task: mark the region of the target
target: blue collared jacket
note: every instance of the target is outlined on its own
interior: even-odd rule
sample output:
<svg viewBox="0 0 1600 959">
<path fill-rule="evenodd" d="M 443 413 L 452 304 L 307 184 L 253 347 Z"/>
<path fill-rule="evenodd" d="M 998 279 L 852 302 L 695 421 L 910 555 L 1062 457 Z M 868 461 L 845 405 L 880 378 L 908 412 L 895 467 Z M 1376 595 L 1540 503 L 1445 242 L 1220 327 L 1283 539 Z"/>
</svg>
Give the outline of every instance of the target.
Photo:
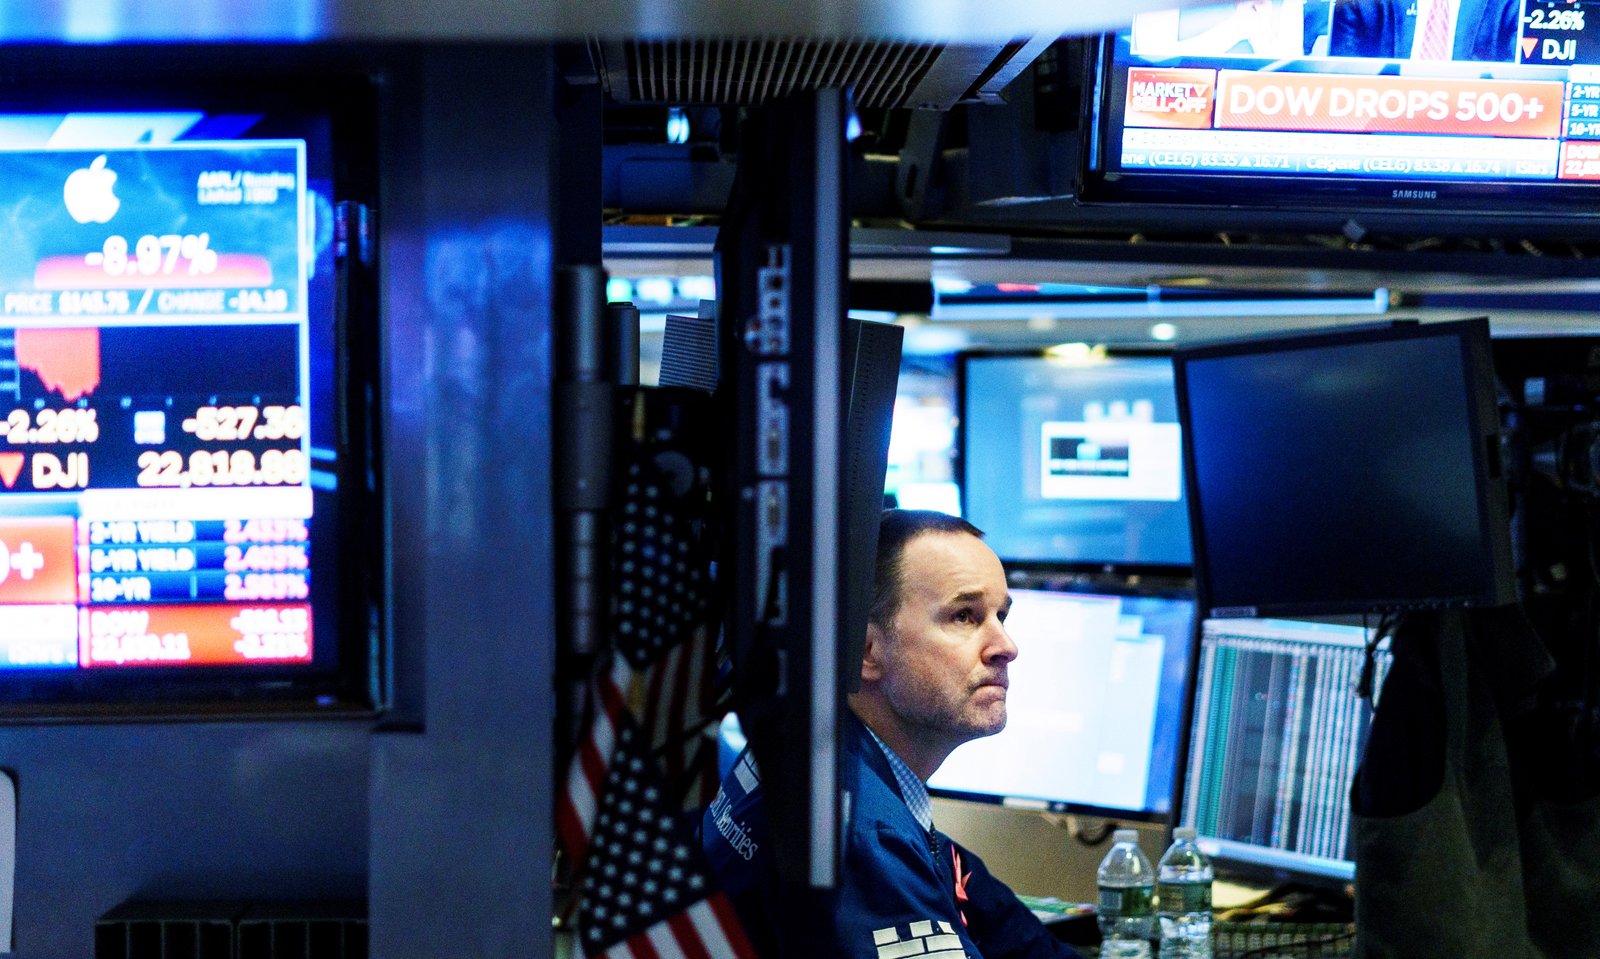
<svg viewBox="0 0 1600 959">
<path fill-rule="evenodd" d="M 826 897 L 831 955 L 859 959 L 915 954 L 921 959 L 1076 959 L 1077 953 L 1053 937 L 1005 884 L 990 874 L 979 858 L 936 831 L 930 834 L 915 819 L 900 792 L 883 751 L 857 717 L 847 714 L 842 735 L 841 784 L 848 794 L 848 819 L 840 885 Z M 777 930 L 804 917 L 783 917 L 774 912 L 795 900 L 778 894 L 758 773 L 748 749 L 736 761 L 702 820 L 702 844 L 717 880 L 730 897 L 756 949 L 766 959 L 781 959 Z"/>
</svg>

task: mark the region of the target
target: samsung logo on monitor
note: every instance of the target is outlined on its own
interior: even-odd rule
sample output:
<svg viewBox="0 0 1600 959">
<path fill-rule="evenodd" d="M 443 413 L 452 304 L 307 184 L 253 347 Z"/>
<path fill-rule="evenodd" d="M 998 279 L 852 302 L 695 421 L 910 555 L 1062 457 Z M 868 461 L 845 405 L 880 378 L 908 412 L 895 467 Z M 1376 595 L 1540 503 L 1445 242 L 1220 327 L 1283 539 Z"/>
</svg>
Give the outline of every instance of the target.
<svg viewBox="0 0 1600 959">
<path fill-rule="evenodd" d="M 1393 189 L 1390 196 L 1394 199 L 1411 200 L 1438 200 L 1438 190 L 1408 189 Z"/>
</svg>

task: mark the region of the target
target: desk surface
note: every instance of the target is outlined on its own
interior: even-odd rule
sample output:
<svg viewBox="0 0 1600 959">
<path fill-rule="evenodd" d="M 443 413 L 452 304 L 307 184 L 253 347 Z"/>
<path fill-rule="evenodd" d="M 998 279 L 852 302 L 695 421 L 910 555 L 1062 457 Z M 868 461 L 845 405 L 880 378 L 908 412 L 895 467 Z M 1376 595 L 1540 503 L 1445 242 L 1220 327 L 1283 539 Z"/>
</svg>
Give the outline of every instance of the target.
<svg viewBox="0 0 1600 959">
<path fill-rule="evenodd" d="M 1269 888 L 1249 885 L 1219 879 L 1213 883 L 1213 908 L 1219 910 L 1232 909 L 1256 900 L 1270 892 Z"/>
</svg>

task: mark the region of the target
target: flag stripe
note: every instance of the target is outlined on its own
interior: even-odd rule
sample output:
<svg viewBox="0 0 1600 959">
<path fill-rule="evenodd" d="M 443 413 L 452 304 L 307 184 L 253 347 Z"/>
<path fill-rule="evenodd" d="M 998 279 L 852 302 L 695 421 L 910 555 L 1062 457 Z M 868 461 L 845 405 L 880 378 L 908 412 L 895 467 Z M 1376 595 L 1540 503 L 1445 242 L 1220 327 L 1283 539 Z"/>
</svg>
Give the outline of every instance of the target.
<svg viewBox="0 0 1600 959">
<path fill-rule="evenodd" d="M 694 959 L 697 954 L 684 948 L 678 935 L 677 924 L 682 918 L 681 913 L 653 925 L 642 934 L 647 937 L 662 959 Z"/>
<path fill-rule="evenodd" d="M 578 759 L 582 775 L 581 782 L 591 794 L 598 795 L 602 790 L 614 742 L 614 727 L 608 718 L 597 717 L 591 729 L 591 735 L 580 745 Z"/>
<path fill-rule="evenodd" d="M 566 785 L 556 809 L 558 835 L 575 866 L 580 864 L 586 850 L 591 829 L 596 815 L 598 791 L 604 776 L 604 767 L 591 771 L 591 760 L 588 754 L 595 749 L 594 739 L 597 731 L 592 726 L 570 764 Z"/>
<path fill-rule="evenodd" d="M 621 657 L 613 656 L 613 668 L 594 682 L 595 713 L 570 765 L 564 794 L 556 809 L 558 837 L 573 862 L 575 872 L 582 868 L 615 742 L 616 725 L 625 710 L 620 687 L 628 683 L 629 671 Z"/>
<path fill-rule="evenodd" d="M 633 959 L 662 959 L 651 942 L 647 932 L 637 934 L 625 940 L 623 944 L 628 950 Z"/>
<path fill-rule="evenodd" d="M 667 704 L 667 716 L 672 722 L 671 731 L 676 732 L 687 732 L 691 721 L 699 717 L 689 716 L 689 707 L 687 702 L 688 672 L 691 665 L 691 658 L 686 644 L 680 644 L 673 650 L 672 663 L 672 670 L 669 676 L 671 682 Z M 678 752 L 684 748 L 680 745 Z"/>
<path fill-rule="evenodd" d="M 696 630 L 691 632 L 686 644 L 684 669 L 679 678 L 679 688 L 682 701 L 682 711 L 686 720 L 682 725 L 685 731 L 692 730 L 698 731 L 703 727 L 705 716 L 702 704 L 704 684 L 699 669 L 702 662 L 701 652 L 700 631 Z M 689 737 L 683 743 L 681 761 L 685 775 L 691 776 L 698 772 L 695 763 L 700 754 L 699 749 L 704 737 L 697 734 Z M 698 804 L 698 782 L 690 782 L 691 789 L 686 790 L 689 802 Z"/>
<path fill-rule="evenodd" d="M 757 959 L 757 955 L 747 938 L 729 900 L 723 892 L 717 892 L 705 901 L 697 904 L 691 911 L 704 910 L 713 914 L 714 921 L 697 922 L 697 926 L 704 927 L 709 926 L 720 931 L 728 948 L 727 954 L 742 959 Z"/>
<path fill-rule="evenodd" d="M 680 729 L 681 724 L 673 690 L 676 684 L 676 677 L 682 657 L 682 647 L 674 646 L 663 655 L 651 668 L 648 736 L 653 748 L 658 749 L 666 745 L 672 735 Z M 673 772 L 669 754 L 669 782 Z"/>
<path fill-rule="evenodd" d="M 569 857 L 575 860 L 581 856 L 587 844 L 588 831 L 573 804 L 569 794 L 564 793 L 558 801 L 556 813 L 557 821 L 557 835 Z"/>
<path fill-rule="evenodd" d="M 588 840 L 602 793 L 615 738 L 615 728 L 610 717 L 603 714 L 597 714 L 592 722 L 589 734 L 580 745 L 568 778 L 567 801 L 574 813 L 575 837 L 577 841 L 571 851 L 575 859 L 581 857 Z"/>
<path fill-rule="evenodd" d="M 715 721 L 717 700 L 716 679 L 715 632 L 702 628 L 696 638 L 696 656 L 695 679 L 700 695 L 700 723 L 709 724 L 708 735 L 701 738 L 696 757 L 699 773 L 699 788 L 698 805 L 703 807 L 713 800 L 719 785 L 718 751 L 717 747 L 719 728 Z"/>
<path fill-rule="evenodd" d="M 702 940 L 701 932 L 696 921 L 695 911 L 701 907 L 697 904 L 686 913 L 680 913 L 669 918 L 667 924 L 676 940 L 685 959 L 713 959 L 712 953 L 708 951 L 707 943 Z"/>
<path fill-rule="evenodd" d="M 614 725 L 627 709 L 624 697 L 624 691 L 631 682 L 631 669 L 623 657 L 613 654 L 613 667 L 608 677 L 609 682 L 599 682 L 599 695 L 601 706 Z"/>
<path fill-rule="evenodd" d="M 680 644 L 674 651 L 671 661 L 671 672 L 667 675 L 666 720 L 669 725 L 661 733 L 663 738 L 673 737 L 680 739 L 667 757 L 671 784 L 680 784 L 689 765 L 687 753 L 693 746 L 692 738 L 685 738 L 695 717 L 689 716 L 686 698 L 686 689 L 688 681 L 689 652 L 685 645 Z"/>
<path fill-rule="evenodd" d="M 662 688 L 668 665 L 676 652 L 675 646 L 661 656 L 656 662 L 646 668 L 647 682 L 647 696 L 645 714 L 642 720 L 647 739 L 653 750 L 661 745 L 660 734 L 671 725 L 665 713 L 665 698 L 662 694 Z"/>
</svg>

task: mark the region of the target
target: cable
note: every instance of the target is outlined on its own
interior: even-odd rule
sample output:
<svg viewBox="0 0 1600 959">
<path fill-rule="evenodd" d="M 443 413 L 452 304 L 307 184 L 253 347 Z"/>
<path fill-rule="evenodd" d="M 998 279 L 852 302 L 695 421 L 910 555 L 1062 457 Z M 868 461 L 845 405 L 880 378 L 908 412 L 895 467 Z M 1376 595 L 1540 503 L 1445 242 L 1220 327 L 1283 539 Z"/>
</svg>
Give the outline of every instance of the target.
<svg viewBox="0 0 1600 959">
<path fill-rule="evenodd" d="M 1045 813 L 1043 818 L 1050 824 L 1067 832 L 1074 840 L 1090 848 L 1103 844 L 1122 825 L 1114 820 L 1105 820 L 1101 829 L 1091 834 L 1084 829 L 1078 817 L 1072 814 Z"/>
<path fill-rule="evenodd" d="M 1377 648 L 1381 641 L 1395 629 L 1397 624 L 1395 615 L 1388 612 L 1380 614 L 1376 629 L 1367 630 L 1367 615 L 1363 612 L 1362 625 L 1368 636 L 1365 646 L 1363 661 L 1357 688 L 1358 697 L 1375 703 L 1374 692 L 1375 660 Z"/>
</svg>

